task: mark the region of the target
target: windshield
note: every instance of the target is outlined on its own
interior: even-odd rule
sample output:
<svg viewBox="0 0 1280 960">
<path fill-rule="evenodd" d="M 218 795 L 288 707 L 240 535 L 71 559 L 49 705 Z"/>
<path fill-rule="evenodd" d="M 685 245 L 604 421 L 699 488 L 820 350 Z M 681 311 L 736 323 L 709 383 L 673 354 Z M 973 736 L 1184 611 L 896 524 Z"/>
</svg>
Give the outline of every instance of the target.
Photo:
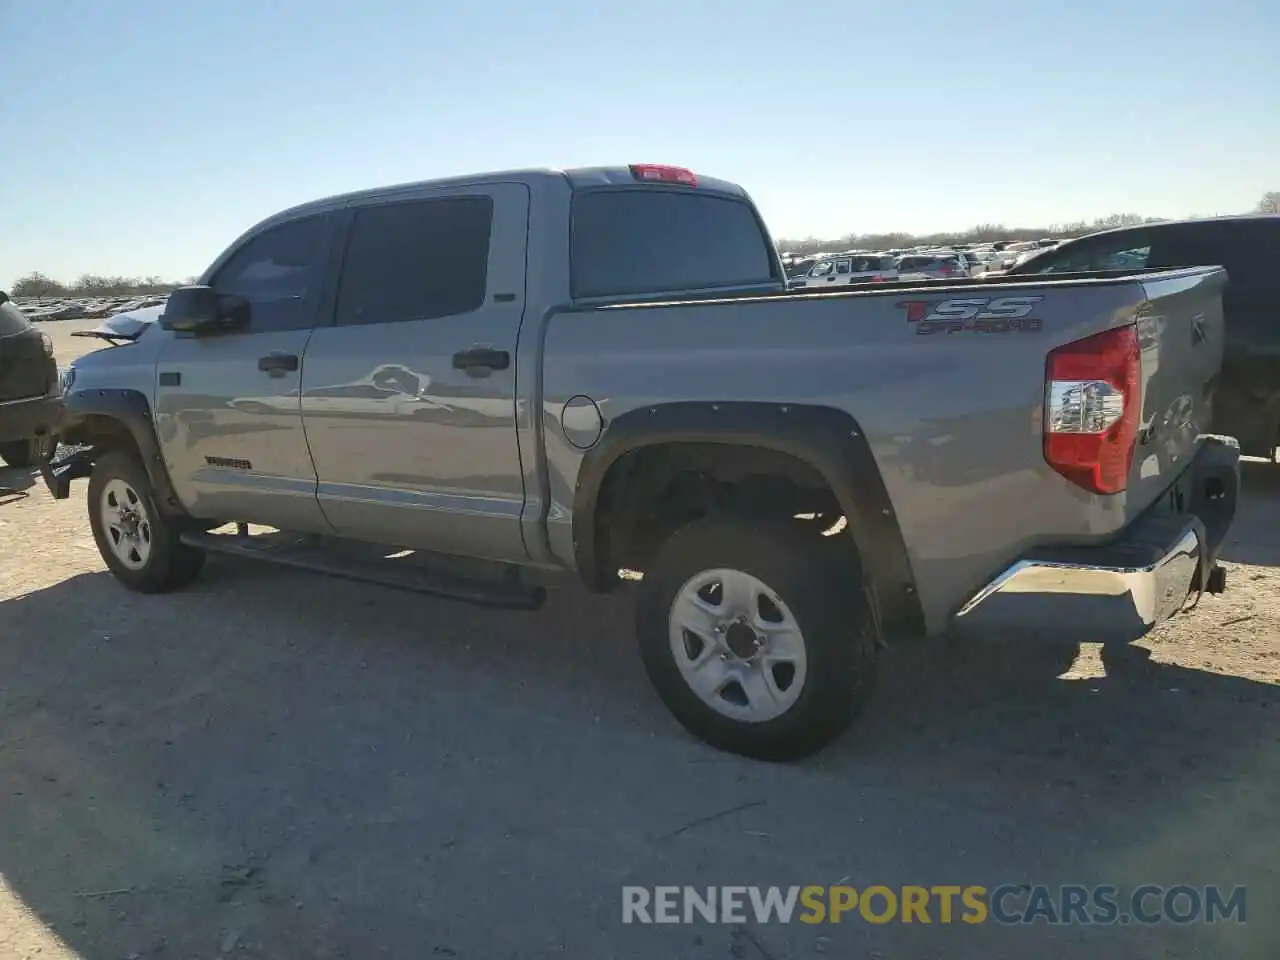
<svg viewBox="0 0 1280 960">
<path fill-rule="evenodd" d="M 572 213 L 572 284 L 575 297 L 624 296 L 743 286 L 774 280 L 775 270 L 771 243 L 750 206 L 744 201 L 714 195 L 658 189 L 627 188 L 616 190 L 584 190 L 574 195 Z"/>
</svg>

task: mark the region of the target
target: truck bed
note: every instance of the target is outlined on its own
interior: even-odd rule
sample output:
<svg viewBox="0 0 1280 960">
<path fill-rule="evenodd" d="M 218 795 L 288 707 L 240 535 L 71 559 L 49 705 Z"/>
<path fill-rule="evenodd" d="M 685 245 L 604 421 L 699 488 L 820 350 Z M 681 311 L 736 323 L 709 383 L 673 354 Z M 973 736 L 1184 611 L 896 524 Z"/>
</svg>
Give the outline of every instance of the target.
<svg viewBox="0 0 1280 960">
<path fill-rule="evenodd" d="M 551 314 L 543 348 L 542 408 L 554 416 L 574 394 L 596 397 L 606 423 L 639 408 L 676 401 L 728 402 L 739 399 L 834 408 L 850 415 L 870 445 L 908 551 L 929 629 L 942 629 L 958 607 L 999 568 L 1042 543 L 1105 544 L 1172 486 L 1189 461 L 1211 417 L 1213 389 L 1222 354 L 1221 268 L 1062 276 L 1049 281 L 1022 277 L 883 283 L 833 292 L 801 292 L 674 301 L 639 301 Z M 1056 347 L 1130 322 L 1137 324 L 1142 356 L 1142 438 L 1125 492 L 1101 497 L 1072 485 L 1045 463 L 1042 430 L 1046 355 Z M 568 562 L 574 481 L 583 452 L 553 439 L 559 430 L 546 430 L 552 551 Z M 990 312 L 1022 315 L 982 319 Z"/>
</svg>

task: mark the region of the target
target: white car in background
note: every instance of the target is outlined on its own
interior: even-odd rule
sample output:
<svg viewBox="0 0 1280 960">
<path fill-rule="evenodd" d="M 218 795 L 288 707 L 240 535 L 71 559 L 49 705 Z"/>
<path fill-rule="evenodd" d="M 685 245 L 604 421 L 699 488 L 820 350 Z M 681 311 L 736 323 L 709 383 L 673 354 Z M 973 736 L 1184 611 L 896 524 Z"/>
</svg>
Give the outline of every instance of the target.
<svg viewBox="0 0 1280 960">
<path fill-rule="evenodd" d="M 891 280 L 899 278 L 894 258 L 887 254 L 871 253 L 840 255 L 820 259 L 804 274 L 789 281 L 791 289 L 830 289 L 838 286 Z"/>
</svg>

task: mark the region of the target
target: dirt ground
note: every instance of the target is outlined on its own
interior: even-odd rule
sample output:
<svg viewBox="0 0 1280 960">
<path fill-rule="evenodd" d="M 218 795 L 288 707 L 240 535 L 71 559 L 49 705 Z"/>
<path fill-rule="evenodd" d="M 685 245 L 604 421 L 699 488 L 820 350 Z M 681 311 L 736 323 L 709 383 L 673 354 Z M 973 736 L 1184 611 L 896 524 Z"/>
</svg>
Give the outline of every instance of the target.
<svg viewBox="0 0 1280 960">
<path fill-rule="evenodd" d="M 630 641 L 630 598 L 558 593 L 536 614 L 494 612 L 218 558 L 190 591 L 152 598 L 129 595 L 105 573 L 86 523 L 81 483 L 70 501 L 56 504 L 26 472 L 0 469 L 0 600 L 0 958 L 536 958 L 979 958 L 1280 957 L 1277 806 L 1280 790 L 1280 467 L 1247 463 L 1245 500 L 1228 548 L 1230 587 L 1133 647 L 1058 649 L 1023 641 L 915 644 L 892 650 L 873 707 L 848 736 L 818 758 L 789 767 L 754 763 L 709 751 L 679 730 L 649 689 Z M 853 884 L 1247 884 L 1248 923 L 1100 927 L 903 924 L 634 926 L 620 923 L 623 884 Z M 64 324 L 48 324 L 64 360 L 83 346 Z"/>
</svg>

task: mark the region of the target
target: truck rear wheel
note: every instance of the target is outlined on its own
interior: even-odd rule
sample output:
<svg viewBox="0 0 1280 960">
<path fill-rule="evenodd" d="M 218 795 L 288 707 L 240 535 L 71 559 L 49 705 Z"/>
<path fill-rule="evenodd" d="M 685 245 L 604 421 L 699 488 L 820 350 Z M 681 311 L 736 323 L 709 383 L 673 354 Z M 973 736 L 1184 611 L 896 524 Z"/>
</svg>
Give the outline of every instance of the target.
<svg viewBox="0 0 1280 960">
<path fill-rule="evenodd" d="M 178 525 L 158 512 L 148 473 L 137 460 L 124 451 L 106 453 L 95 463 L 89 482 L 88 505 L 91 528 L 102 558 L 115 577 L 129 589 L 142 593 L 162 593 L 179 589 L 193 581 L 203 567 L 204 553 L 181 543 Z"/>
<path fill-rule="evenodd" d="M 844 547 L 793 524 L 706 519 L 687 525 L 672 535 L 646 570 L 637 609 L 637 634 L 646 671 L 663 701 L 686 730 L 716 748 L 764 760 L 793 760 L 815 753 L 844 731 L 869 696 L 876 664 L 876 642 L 870 610 L 860 589 L 856 562 Z"/>
</svg>

